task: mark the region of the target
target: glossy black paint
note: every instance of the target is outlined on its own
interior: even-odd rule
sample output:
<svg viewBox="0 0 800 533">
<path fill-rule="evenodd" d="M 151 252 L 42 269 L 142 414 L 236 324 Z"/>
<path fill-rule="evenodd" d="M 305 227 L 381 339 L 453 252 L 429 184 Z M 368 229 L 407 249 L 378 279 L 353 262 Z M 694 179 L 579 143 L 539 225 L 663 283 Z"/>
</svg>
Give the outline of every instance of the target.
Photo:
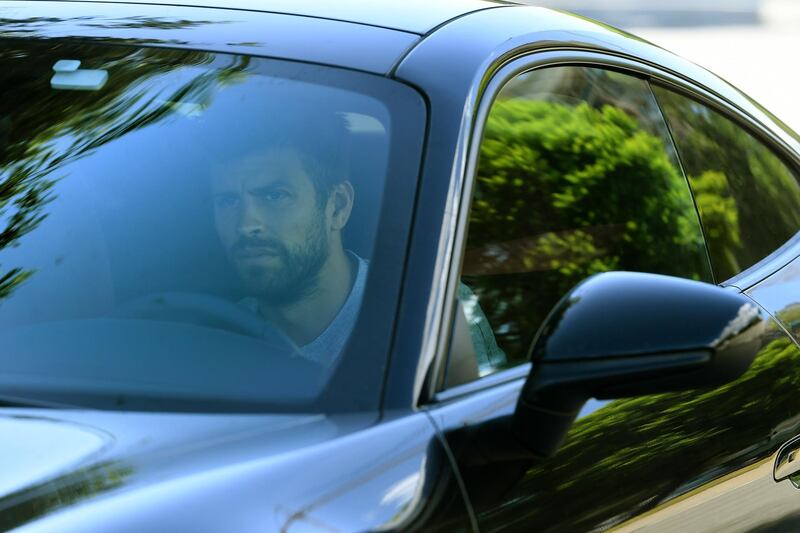
<svg viewBox="0 0 800 533">
<path fill-rule="evenodd" d="M 693 531 L 733 527 L 743 524 L 753 528 L 774 522 L 790 531 L 798 513 L 796 490 L 786 481 L 773 481 L 773 458 L 780 445 L 798 432 L 800 408 L 796 395 L 797 373 L 793 367 L 800 359 L 800 350 L 784 336 L 776 322 L 770 320 L 764 328 L 756 328 L 762 347 L 751 369 L 742 377 L 721 388 L 650 396 L 604 403 L 582 412 L 558 453 L 546 460 L 522 453 L 501 436 L 512 434 L 514 414 L 524 383 L 519 379 L 431 407 L 431 414 L 447 434 L 481 528 L 520 531 L 587 531 L 617 525 L 638 529 L 657 525 L 657 530 L 673 531 L 682 528 Z M 744 410 L 745 401 L 754 403 Z"/>
<path fill-rule="evenodd" d="M 0 38 L 48 39 L 61 38 L 118 44 L 127 44 L 253 55 L 318 63 L 383 74 L 390 70 L 399 57 L 421 39 L 417 34 L 365 25 L 312 17 L 240 10 L 123 3 L 83 2 L 26 2 L 0 1 Z M 318 42 L 326 42 L 329 46 L 309 46 L 309 35 Z"/>
<path fill-rule="evenodd" d="M 771 262 L 764 265 L 765 269 L 771 266 L 775 269 L 773 274 L 747 290 L 747 294 L 761 303 L 793 338 L 796 342 L 800 342 L 800 294 L 798 290 L 800 286 L 800 259 L 797 254 L 800 254 L 800 242 L 796 237 L 785 250 L 785 254 L 776 255 Z M 784 265 L 787 257 L 792 257 L 791 261 Z"/>
<path fill-rule="evenodd" d="M 705 351 L 721 357 L 720 351 L 740 334 L 759 320 L 757 307 L 746 297 L 706 283 L 648 273 L 614 272 L 592 276 L 577 286 L 556 305 L 540 331 L 532 349 L 531 361 L 549 364 L 623 358 L 696 351 Z"/>
<path fill-rule="evenodd" d="M 548 457 L 554 453 L 588 398 L 608 399 L 718 386 L 737 378 L 747 370 L 760 347 L 763 324 L 758 307 L 744 296 L 706 283 L 647 273 L 613 272 L 592 276 L 570 291 L 553 310 L 541 328 L 532 348 L 533 370 L 522 391 L 514 416 L 514 423 L 519 439 L 535 456 Z"/>
<path fill-rule="evenodd" d="M 328 417 L 313 415 L 199 415 L 65 411 L 4 410 L 0 424 L 21 442 L 33 427 L 44 440 L 49 435 L 61 439 L 60 448 L 37 460 L 67 466 L 62 472 L 0 494 L 0 530 L 23 526 L 22 531 L 252 531 L 255 525 L 269 531 L 316 528 L 340 530 L 413 529 L 416 523 L 448 530 L 468 529 L 470 519 L 445 451 L 428 417 L 422 413 L 377 426 L 372 415 Z M 100 435 L 91 447 L 79 445 L 76 435 Z M 37 451 L 16 450 L 16 461 L 32 461 Z"/>
<path fill-rule="evenodd" d="M 477 10 L 501 6 L 506 3 L 502 0 L 460 0 L 432 4 L 425 0 L 406 0 L 402 3 L 374 2 L 370 0 L 352 0 L 342 3 L 325 3 L 303 0 L 271 0 L 268 4 L 258 0 L 234 0 L 226 2 L 223 7 L 218 0 L 171 0 L 170 6 L 200 7 L 257 12 L 286 14 L 342 21 L 363 25 L 386 28 L 423 35 L 452 19 Z M 149 0 L 71 0 L 84 2 L 121 3 L 144 5 L 158 5 L 160 2 Z"/>
<path fill-rule="evenodd" d="M 794 261 L 800 254 L 800 235 L 796 235 L 782 246 L 764 259 L 743 272 L 739 275 L 725 282 L 725 285 L 733 286 L 742 291 L 748 291 L 761 282 L 772 276 Z"/>
</svg>

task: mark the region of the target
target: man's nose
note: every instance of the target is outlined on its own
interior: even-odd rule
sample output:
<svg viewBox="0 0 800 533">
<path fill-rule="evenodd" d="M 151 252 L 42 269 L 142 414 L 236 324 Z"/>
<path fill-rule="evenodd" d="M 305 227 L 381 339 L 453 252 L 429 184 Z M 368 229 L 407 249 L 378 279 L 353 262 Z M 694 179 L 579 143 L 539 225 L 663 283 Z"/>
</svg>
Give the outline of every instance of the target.
<svg viewBox="0 0 800 533">
<path fill-rule="evenodd" d="M 263 218 L 257 207 L 251 199 L 244 199 L 242 202 L 242 209 L 237 229 L 240 235 L 245 236 L 250 236 L 262 234 L 266 231 Z"/>
</svg>

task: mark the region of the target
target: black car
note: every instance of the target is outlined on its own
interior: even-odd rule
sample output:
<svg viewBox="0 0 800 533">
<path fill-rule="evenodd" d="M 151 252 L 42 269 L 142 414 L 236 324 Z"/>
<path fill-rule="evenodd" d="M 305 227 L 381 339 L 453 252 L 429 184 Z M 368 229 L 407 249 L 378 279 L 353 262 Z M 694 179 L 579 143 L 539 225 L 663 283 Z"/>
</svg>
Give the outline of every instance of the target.
<svg viewBox="0 0 800 533">
<path fill-rule="evenodd" d="M 633 36 L 569 14 L 502 2 L 344 2 L 179 0 L 168 5 L 145 1 L 0 1 L 0 531 L 364 531 L 368 530 L 673 531 L 791 531 L 800 527 L 800 349 L 800 138 L 768 112 L 713 74 Z"/>
</svg>

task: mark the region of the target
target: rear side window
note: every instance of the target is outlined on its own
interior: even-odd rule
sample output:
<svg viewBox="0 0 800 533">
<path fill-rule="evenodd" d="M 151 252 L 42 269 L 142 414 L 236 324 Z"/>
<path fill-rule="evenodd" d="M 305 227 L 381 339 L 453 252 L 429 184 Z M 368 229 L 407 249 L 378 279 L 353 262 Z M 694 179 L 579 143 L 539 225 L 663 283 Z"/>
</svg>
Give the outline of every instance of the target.
<svg viewBox="0 0 800 533">
<path fill-rule="evenodd" d="M 737 124 L 720 114 L 697 102 L 660 87 L 653 87 L 671 129 L 686 173 L 693 191 L 704 228 L 717 281 L 729 279 L 756 263 L 780 247 L 800 229 L 800 189 L 796 174 L 783 163 L 772 151 Z"/>
<path fill-rule="evenodd" d="M 654 272 L 700 280 L 711 280 L 710 269 L 697 213 L 665 123 L 646 80 L 602 69 L 575 67 L 555 67 L 528 72 L 510 81 L 499 94 L 489 114 L 482 139 L 461 279 L 460 301 L 477 354 L 480 374 L 524 362 L 535 334 L 549 311 L 570 288 L 594 273 L 619 270 Z"/>
</svg>

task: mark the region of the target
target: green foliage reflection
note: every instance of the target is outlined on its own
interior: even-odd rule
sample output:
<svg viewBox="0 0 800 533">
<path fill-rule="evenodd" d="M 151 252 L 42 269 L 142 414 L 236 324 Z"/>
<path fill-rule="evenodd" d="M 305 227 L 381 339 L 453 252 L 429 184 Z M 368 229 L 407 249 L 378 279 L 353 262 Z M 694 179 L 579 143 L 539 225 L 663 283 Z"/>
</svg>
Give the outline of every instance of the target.
<svg viewBox="0 0 800 533">
<path fill-rule="evenodd" d="M 777 156 L 736 123 L 696 102 L 656 86 L 654 90 L 672 129 L 683 163 L 696 196 L 697 205 L 707 234 L 712 262 L 720 280 L 728 279 L 767 256 L 793 236 L 800 228 L 800 186 L 795 175 Z"/>
<path fill-rule="evenodd" d="M 182 67 L 209 63 L 212 56 L 203 52 L 60 44 L 7 45 L 0 52 L 0 76 L 5 95 L 0 101 L 0 235 L 0 250 L 17 245 L 22 237 L 35 229 L 46 217 L 45 206 L 55 198 L 54 188 L 65 166 L 90 154 L 102 146 L 136 130 L 152 125 L 172 113 L 177 102 L 186 101 L 208 105 L 216 87 L 241 81 L 249 64 L 247 57 L 233 57 L 227 67 L 208 70 L 179 85 L 147 83 L 157 77 Z M 108 83 L 99 91 L 60 91 L 52 89 L 49 82 L 53 64 L 63 58 L 81 59 L 83 67 L 109 71 Z M 0 299 L 4 298 L 34 273 L 31 268 L 0 264 Z"/>
<path fill-rule="evenodd" d="M 634 516 L 668 499 L 767 456 L 800 428 L 800 398 L 796 393 L 800 385 L 800 375 L 795 370 L 800 364 L 800 350 L 787 338 L 781 336 L 767 344 L 746 374 L 736 381 L 712 390 L 676 393 L 617 400 L 577 422 L 572 428 L 564 445 L 554 457 L 529 470 L 513 492 L 532 499 L 526 507 L 487 512 L 483 517 L 489 522 L 524 519 L 535 530 L 581 531 L 611 526 Z"/>
<path fill-rule="evenodd" d="M 77 470 L 54 479 L 31 486 L 0 498 L 0 529 L 4 531 L 10 530 L 58 509 L 112 490 L 121 487 L 134 471 L 131 466 L 119 463 L 106 462 Z"/>
<path fill-rule="evenodd" d="M 649 271 L 709 281 L 710 277 L 701 231 L 687 183 L 669 156 L 662 139 L 644 129 L 636 119 L 618 107 L 606 104 L 597 109 L 583 102 L 575 106 L 539 100 L 511 99 L 498 101 L 491 111 L 481 149 L 477 188 L 471 215 L 467 255 L 464 268 L 465 282 L 476 291 L 503 348 L 513 357 L 522 358 L 535 331 L 554 304 L 574 285 L 593 273 L 615 270 Z"/>
</svg>

